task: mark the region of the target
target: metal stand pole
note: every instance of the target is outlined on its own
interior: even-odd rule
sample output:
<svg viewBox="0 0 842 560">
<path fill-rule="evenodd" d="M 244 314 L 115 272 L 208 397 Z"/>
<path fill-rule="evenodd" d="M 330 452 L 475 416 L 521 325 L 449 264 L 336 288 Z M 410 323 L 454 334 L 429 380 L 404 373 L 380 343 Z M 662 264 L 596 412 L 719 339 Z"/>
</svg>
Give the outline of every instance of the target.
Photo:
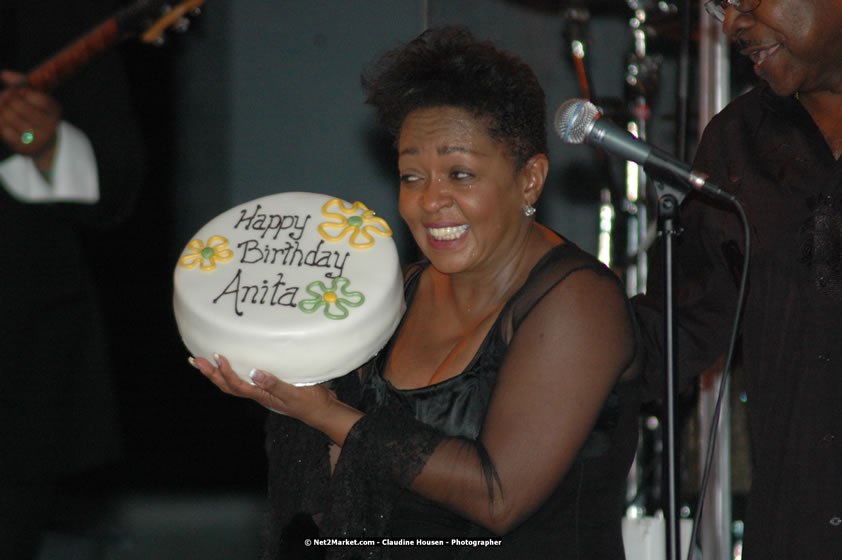
<svg viewBox="0 0 842 560">
<path fill-rule="evenodd" d="M 666 560 L 678 560 L 680 555 L 680 520 L 677 503 L 678 492 L 677 465 L 675 422 L 675 404 L 677 393 L 676 348 L 676 334 L 677 330 L 674 318 L 675 297 L 673 282 L 674 277 L 673 260 L 673 241 L 678 232 L 676 225 L 678 217 L 679 199 L 669 193 L 658 197 L 658 224 L 664 241 L 665 323 L 665 368 L 666 376 L 664 450 L 664 486 L 666 490 L 666 502 L 664 506 L 666 525 Z"/>
<path fill-rule="evenodd" d="M 732 516 L 730 465 L 731 408 L 728 401 L 729 388 L 726 387 L 716 435 L 717 442 L 707 492 L 705 496 L 699 530 L 702 554 L 705 560 L 729 560 L 733 557 L 731 528 Z M 699 130 L 701 131 L 713 115 L 720 111 L 730 100 L 728 45 L 719 23 L 708 16 L 701 4 L 699 8 L 700 27 L 699 62 L 700 73 Z M 713 418 L 721 379 L 701 392 L 699 398 L 700 449 L 705 450 L 709 444 L 709 426 Z M 700 459 L 703 463 L 705 458 L 701 453 Z"/>
</svg>

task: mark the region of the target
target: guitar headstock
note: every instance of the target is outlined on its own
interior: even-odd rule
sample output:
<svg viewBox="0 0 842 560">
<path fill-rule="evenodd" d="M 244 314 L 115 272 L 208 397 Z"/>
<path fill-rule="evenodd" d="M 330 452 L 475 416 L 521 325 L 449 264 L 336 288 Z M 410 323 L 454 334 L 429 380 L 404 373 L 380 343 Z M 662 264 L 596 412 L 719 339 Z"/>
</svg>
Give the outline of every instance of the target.
<svg viewBox="0 0 842 560">
<path fill-rule="evenodd" d="M 172 0 L 139 0 L 126 8 L 115 16 L 115 20 L 122 34 L 139 36 L 142 41 L 157 45 L 163 44 L 165 33 L 169 28 L 183 33 L 188 27 L 190 22 L 189 17 L 197 15 L 201 6 L 205 0 L 185 0 L 177 3 Z"/>
</svg>

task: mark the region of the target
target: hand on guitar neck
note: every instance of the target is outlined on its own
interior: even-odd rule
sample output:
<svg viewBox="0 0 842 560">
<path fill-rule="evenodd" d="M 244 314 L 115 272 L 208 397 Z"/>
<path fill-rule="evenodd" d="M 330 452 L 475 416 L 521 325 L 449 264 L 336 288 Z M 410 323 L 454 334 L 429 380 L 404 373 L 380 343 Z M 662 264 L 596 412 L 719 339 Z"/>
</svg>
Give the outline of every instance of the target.
<svg viewBox="0 0 842 560">
<path fill-rule="evenodd" d="M 52 168 L 56 145 L 56 131 L 61 118 L 61 106 L 50 94 L 31 88 L 27 83 L 24 75 L 10 71 L 1 71 L 0 75 L 4 88 L 0 95 L 0 137 L 9 151 L 26 156 L 31 157 L 40 171 L 46 174 Z"/>
<path fill-rule="evenodd" d="M 61 106 L 48 92 L 96 56 L 127 38 L 136 36 L 145 43 L 162 44 L 164 32 L 171 28 L 181 31 L 186 30 L 189 16 L 196 14 L 205 0 L 184 0 L 176 3 L 166 0 L 138 0 L 97 26 L 26 75 L 8 71 L 0 73 L 0 162 L 14 153 L 32 157 L 39 170 L 46 174 L 52 167 L 56 146 L 56 130 L 61 118 Z"/>
</svg>

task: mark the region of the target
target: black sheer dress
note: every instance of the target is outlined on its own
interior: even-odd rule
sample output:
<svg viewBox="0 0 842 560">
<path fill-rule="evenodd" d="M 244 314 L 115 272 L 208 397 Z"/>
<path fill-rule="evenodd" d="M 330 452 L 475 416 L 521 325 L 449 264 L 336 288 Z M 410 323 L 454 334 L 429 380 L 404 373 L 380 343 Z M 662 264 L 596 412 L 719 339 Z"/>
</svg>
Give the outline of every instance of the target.
<svg viewBox="0 0 842 560">
<path fill-rule="evenodd" d="M 335 384 L 338 395 L 367 413 L 349 433 L 332 477 L 329 473 L 327 437 L 303 425 L 276 414 L 269 417 L 267 447 L 270 463 L 266 558 L 425 558 L 624 558 L 621 527 L 625 478 L 637 447 L 637 382 L 630 379 L 638 366 L 637 336 L 627 301 L 615 276 L 592 257 L 568 242 L 552 248 L 535 266 L 524 286 L 508 301 L 468 367 L 460 375 L 431 386 L 399 391 L 383 375 L 394 341 L 362 369 L 362 376 L 348 375 Z M 504 361 L 511 358 L 510 346 L 525 320 L 540 307 L 549 293 L 563 288 L 567 280 L 578 275 L 611 295 L 603 298 L 621 318 L 625 348 L 616 373 L 617 382 L 567 472 L 555 486 L 535 500 L 536 508 L 512 530 L 499 537 L 457 512 L 428 499 L 409 488 L 433 454 L 476 452 L 491 493 L 501 489 L 494 486 L 495 466 L 485 451 L 489 438 L 502 436 L 484 433 L 488 408 L 495 395 Z M 411 268 L 406 281 L 406 302 L 411 306 L 425 263 Z M 303 547 L 303 541 L 319 532 L 322 538 L 341 539 L 321 547 Z M 374 539 L 378 547 L 344 546 L 343 539 Z M 588 352 L 613 352 L 614 345 L 609 334 L 604 348 L 589 348 Z M 542 429 L 561 436 L 566 426 L 546 424 Z M 318 529 L 309 521 L 310 515 L 325 512 Z M 525 465 L 543 458 L 526 454 L 519 459 Z M 602 316 L 604 309 L 594 309 L 595 316 Z M 400 544 L 383 544 L 384 538 Z"/>
</svg>

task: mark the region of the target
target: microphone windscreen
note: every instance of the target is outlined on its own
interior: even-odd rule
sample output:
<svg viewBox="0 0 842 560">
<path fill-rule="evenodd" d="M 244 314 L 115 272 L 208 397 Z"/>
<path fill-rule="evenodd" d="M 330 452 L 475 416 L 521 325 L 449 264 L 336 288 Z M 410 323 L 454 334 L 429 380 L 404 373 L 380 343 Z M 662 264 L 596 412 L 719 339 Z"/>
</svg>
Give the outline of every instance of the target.
<svg viewBox="0 0 842 560">
<path fill-rule="evenodd" d="M 558 108 L 554 117 L 553 127 L 565 143 L 580 144 L 584 143 L 588 133 L 593 123 L 601 114 L 598 108 L 592 103 L 583 99 L 571 99 L 562 103 Z"/>
</svg>

